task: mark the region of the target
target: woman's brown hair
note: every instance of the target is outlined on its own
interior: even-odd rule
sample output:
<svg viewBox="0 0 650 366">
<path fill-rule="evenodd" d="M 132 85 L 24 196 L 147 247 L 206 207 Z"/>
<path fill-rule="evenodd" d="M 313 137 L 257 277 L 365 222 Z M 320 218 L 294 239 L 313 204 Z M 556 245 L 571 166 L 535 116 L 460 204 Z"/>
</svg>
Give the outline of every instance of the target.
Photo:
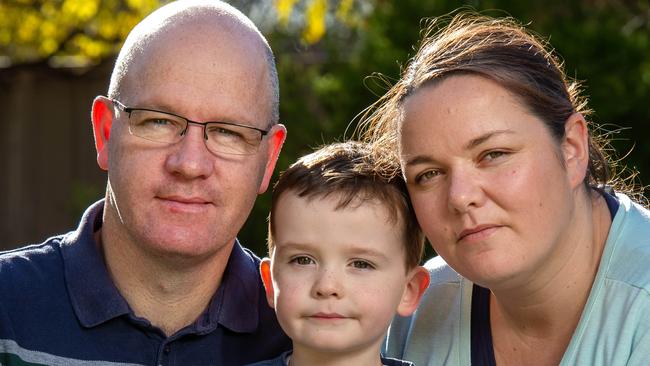
<svg viewBox="0 0 650 366">
<path fill-rule="evenodd" d="M 591 112 L 587 105 L 587 99 L 582 96 L 579 82 L 569 79 L 565 74 L 562 63 L 547 44 L 512 18 L 493 18 L 466 11 L 451 16 L 430 20 L 417 54 L 411 59 L 400 80 L 383 97 L 367 110 L 361 121 L 359 130 L 362 137 L 374 144 L 378 157 L 383 155 L 386 169 L 391 169 L 397 174 L 395 161 L 399 161 L 399 131 L 403 101 L 423 86 L 437 83 L 452 75 L 468 74 L 481 76 L 496 82 L 508 90 L 533 114 L 542 120 L 557 142 L 561 142 L 565 136 L 565 123 L 571 114 L 580 113 L 586 118 Z M 605 137 L 594 135 L 592 126 L 589 139 L 589 163 L 584 185 L 591 187 L 613 186 L 617 190 L 632 193 L 632 188 L 627 186 L 627 180 L 616 178 L 614 167 L 607 154 L 609 144 Z"/>
</svg>

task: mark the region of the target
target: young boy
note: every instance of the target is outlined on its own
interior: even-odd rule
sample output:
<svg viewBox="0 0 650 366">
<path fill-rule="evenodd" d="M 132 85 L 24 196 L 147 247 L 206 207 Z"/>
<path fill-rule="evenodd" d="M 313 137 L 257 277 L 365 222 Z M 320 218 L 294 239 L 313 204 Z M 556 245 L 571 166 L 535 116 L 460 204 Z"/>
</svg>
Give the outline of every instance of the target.
<svg viewBox="0 0 650 366">
<path fill-rule="evenodd" d="M 268 243 L 270 257 L 261 262 L 261 271 L 269 304 L 275 308 L 280 325 L 293 341 L 293 351 L 255 365 L 305 366 L 326 365 L 402 366 L 413 365 L 409 362 L 380 357 L 380 349 L 389 324 L 396 313 L 403 316 L 412 314 L 429 282 L 428 272 L 420 265 L 424 240 L 407 197 L 404 184 L 400 178 L 386 178 L 375 170 L 368 145 L 356 142 L 330 144 L 300 159 L 282 174 L 274 188 L 270 218 Z"/>
</svg>

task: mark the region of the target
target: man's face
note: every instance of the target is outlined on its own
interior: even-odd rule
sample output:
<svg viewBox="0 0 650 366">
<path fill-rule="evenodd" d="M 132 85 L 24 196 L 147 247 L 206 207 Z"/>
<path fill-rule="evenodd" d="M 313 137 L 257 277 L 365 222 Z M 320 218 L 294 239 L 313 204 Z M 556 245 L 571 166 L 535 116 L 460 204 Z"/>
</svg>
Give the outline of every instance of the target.
<svg viewBox="0 0 650 366">
<path fill-rule="evenodd" d="M 108 174 L 109 182 L 104 230 L 109 230 L 112 236 L 136 244 L 135 248 L 162 257 L 203 258 L 229 247 L 250 212 L 257 194 L 264 190 L 268 176 L 267 162 L 274 161 L 277 151 L 270 147 L 278 125 L 262 141 L 254 155 L 215 155 L 206 148 L 202 127 L 191 124 L 182 140 L 176 144 L 157 143 L 131 135 L 128 128 L 128 113 L 115 110 L 108 146 Z M 268 80 L 263 50 L 249 39 L 229 34 L 213 35 L 198 28 L 180 30 L 163 41 L 155 40 L 129 70 L 119 101 L 130 107 L 148 108 L 174 113 L 196 121 L 212 121 L 235 122 L 268 130 L 271 117 Z"/>
</svg>

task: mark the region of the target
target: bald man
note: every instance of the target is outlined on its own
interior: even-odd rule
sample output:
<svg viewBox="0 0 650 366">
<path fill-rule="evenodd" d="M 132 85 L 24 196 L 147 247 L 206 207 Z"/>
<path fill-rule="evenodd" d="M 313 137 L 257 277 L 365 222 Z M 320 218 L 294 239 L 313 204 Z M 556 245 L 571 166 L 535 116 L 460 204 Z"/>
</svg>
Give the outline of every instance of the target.
<svg viewBox="0 0 650 366">
<path fill-rule="evenodd" d="M 88 207 L 76 231 L 48 239 L 45 243 L 0 254 L 0 365 L 44 364 L 49 365 L 239 365 L 274 357 L 291 346 L 266 302 L 258 271 L 259 258 L 239 245 L 236 236 L 249 215 L 257 195 L 266 190 L 287 131 L 278 121 L 278 81 L 272 53 L 267 43 L 252 22 L 231 6 L 215 1 L 179 1 L 158 9 L 133 29 L 119 53 L 107 95 L 95 98 L 91 114 L 99 167 L 107 171 L 106 198 Z"/>
</svg>

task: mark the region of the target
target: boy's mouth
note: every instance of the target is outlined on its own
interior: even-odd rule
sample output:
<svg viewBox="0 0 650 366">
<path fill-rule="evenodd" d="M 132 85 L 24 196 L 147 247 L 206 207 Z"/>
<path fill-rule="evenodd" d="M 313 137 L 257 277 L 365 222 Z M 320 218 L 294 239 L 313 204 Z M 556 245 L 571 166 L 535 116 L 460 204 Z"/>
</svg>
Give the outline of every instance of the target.
<svg viewBox="0 0 650 366">
<path fill-rule="evenodd" d="M 314 314 L 313 314 L 309 317 L 312 318 L 325 320 L 334 319 L 345 319 L 349 318 L 345 316 L 337 313 L 331 313 L 319 312 Z"/>
</svg>

